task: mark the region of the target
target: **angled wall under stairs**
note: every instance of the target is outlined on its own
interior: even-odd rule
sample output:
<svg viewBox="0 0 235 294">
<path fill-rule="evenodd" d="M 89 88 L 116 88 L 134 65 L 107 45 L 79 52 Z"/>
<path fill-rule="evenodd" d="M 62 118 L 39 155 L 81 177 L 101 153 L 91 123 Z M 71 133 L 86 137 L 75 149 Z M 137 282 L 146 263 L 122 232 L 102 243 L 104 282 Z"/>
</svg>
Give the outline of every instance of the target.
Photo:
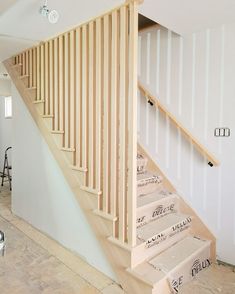
<svg viewBox="0 0 235 294">
<path fill-rule="evenodd" d="M 10 133 L 13 140 L 13 152 L 12 165 L 14 166 L 13 173 L 13 187 L 11 199 L 13 213 L 22 218 L 32 225 L 64 246 L 80 256 L 90 264 L 114 280 L 117 280 L 102 249 L 79 204 L 64 177 L 62 171 L 55 160 L 48 146 L 27 109 L 27 108 L 17 90 L 13 84 L 12 89 L 13 104 L 14 114 L 12 118 L 12 128 Z"/>
<path fill-rule="evenodd" d="M 73 193 L 104 250 L 119 282 L 127 293 L 166 294 L 179 291 L 181 285 L 189 281 L 199 272 L 207 268 L 215 259 L 215 238 L 190 207 L 186 204 L 149 155 L 141 146 L 137 146 L 137 67 L 137 3 L 130 2 L 74 30 L 20 54 L 6 61 L 5 65 L 15 85 L 49 147 Z"/>
</svg>

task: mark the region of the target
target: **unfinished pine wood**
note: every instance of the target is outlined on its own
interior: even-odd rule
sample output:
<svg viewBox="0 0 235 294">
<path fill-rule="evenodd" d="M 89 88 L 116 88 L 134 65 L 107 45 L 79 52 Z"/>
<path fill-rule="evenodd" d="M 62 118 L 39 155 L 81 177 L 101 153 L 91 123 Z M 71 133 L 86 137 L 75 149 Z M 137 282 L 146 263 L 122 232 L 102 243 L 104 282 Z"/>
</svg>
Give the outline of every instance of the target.
<svg viewBox="0 0 235 294">
<path fill-rule="evenodd" d="M 75 165 L 78 167 L 82 167 L 81 153 L 82 143 L 82 112 L 82 85 L 81 80 L 82 72 L 81 67 L 82 69 L 81 48 L 81 29 L 77 27 L 76 31 L 75 52 L 75 65 L 76 63 L 75 70 L 75 88 L 76 86 L 75 92 L 76 90 L 75 107 L 76 110 L 75 115 L 76 119 L 75 126 L 75 146 L 76 152 Z"/>
<path fill-rule="evenodd" d="M 70 86 L 69 84 L 70 90 L 69 89 L 70 100 L 70 106 L 69 104 L 70 110 L 69 114 L 70 123 L 69 128 L 70 126 L 70 148 L 75 149 L 75 31 L 71 31 L 69 37 L 70 35 L 69 43 L 69 51 L 70 49 L 69 56 L 69 63 L 70 67 L 69 69 L 70 71 L 69 78 Z M 75 164 L 75 156 L 73 159 L 73 164 Z"/>
<path fill-rule="evenodd" d="M 55 39 L 54 40 L 54 46 L 53 50 L 54 58 L 54 65 L 53 70 L 54 70 L 53 74 L 54 78 L 54 114 L 53 129 L 54 131 L 58 131 L 59 129 L 59 90 L 58 92 L 59 87 L 59 83 L 58 60 L 58 38 L 57 38 Z"/>
<path fill-rule="evenodd" d="M 89 187 L 94 188 L 94 177 L 95 173 L 94 168 L 94 114 L 95 116 L 94 107 L 94 93 L 95 95 L 94 88 L 94 74 L 95 70 L 94 65 L 94 24 L 93 22 L 90 22 L 88 27 L 89 33 L 89 69 L 88 68 L 89 75 L 88 84 L 89 94 L 88 92 L 89 98 L 89 112 L 88 116 L 89 122 L 88 130 L 89 134 L 88 149 L 88 183 Z"/>
<path fill-rule="evenodd" d="M 64 73 L 63 75 L 64 69 L 64 36 L 60 36 L 59 39 L 59 129 L 60 131 L 64 131 Z M 64 139 L 64 134 L 63 136 L 63 141 Z"/>
<path fill-rule="evenodd" d="M 107 213 L 109 212 L 109 198 L 110 194 L 109 185 L 110 163 L 109 159 L 110 147 L 109 145 L 110 139 L 109 123 L 110 119 L 109 106 L 110 102 L 109 97 L 109 80 L 110 78 L 109 73 L 110 61 L 109 57 L 110 51 L 110 44 L 109 40 L 110 34 L 109 29 L 110 31 L 109 20 L 109 15 L 105 15 L 103 20 L 104 34 L 104 45 L 103 43 L 104 49 L 104 68 L 103 72 L 104 76 L 103 81 L 103 94 L 104 108 L 103 110 L 104 114 L 103 133 L 104 137 L 103 160 L 103 189 L 102 187 L 103 193 L 103 211 Z"/>
<path fill-rule="evenodd" d="M 209 162 L 216 166 L 220 164 L 220 163 L 216 158 L 216 157 L 209 152 L 189 131 L 183 126 L 173 114 L 169 112 L 163 104 L 152 94 L 139 82 L 139 86 L 138 84 L 139 89 L 143 94 L 146 98 L 148 100 L 149 100 L 157 107 L 168 117 L 170 118 L 174 125 L 176 125 L 185 136 L 187 139 L 191 141 L 200 153 L 208 159 L 208 163 Z"/>
<path fill-rule="evenodd" d="M 40 97 L 41 91 L 41 77 L 40 79 L 41 71 L 41 62 L 40 58 L 41 60 L 40 46 L 38 46 L 36 47 L 37 63 L 37 74 L 36 85 L 37 89 L 36 96 L 36 101 L 41 99 L 41 95 Z"/>
<path fill-rule="evenodd" d="M 25 76 L 29 77 L 29 51 L 28 49 L 25 53 Z"/>
<path fill-rule="evenodd" d="M 84 190 L 98 196 L 98 208 L 101 214 L 115 221 L 113 236 L 126 243 L 134 245 L 135 235 L 135 211 L 128 210 L 135 210 L 135 174 L 131 169 L 135 170 L 136 147 L 134 143 L 136 139 L 136 109 L 136 97 L 135 92 L 136 74 L 136 39 L 133 35 L 138 33 L 135 29 L 137 8 L 131 3 L 125 3 L 121 8 L 115 9 L 79 27 L 43 43 L 22 53 L 22 81 L 29 79 L 29 90 L 36 90 L 36 98 L 33 104 L 41 114 L 45 122 L 53 134 L 61 138 L 56 142 L 61 144 L 60 148 L 74 169 L 85 173 Z M 13 59 L 13 63 L 20 63 L 17 56 Z"/>
<path fill-rule="evenodd" d="M 69 81 L 69 35 L 67 32 L 64 36 L 64 127 L 65 125 L 64 132 L 64 143 L 63 147 L 66 148 L 70 148 L 70 108 Z"/>
<path fill-rule="evenodd" d="M 40 60 L 41 64 L 40 69 L 41 69 L 40 74 L 40 86 L 41 84 L 40 91 L 40 100 L 44 100 L 45 102 L 44 84 L 45 86 L 44 80 L 45 76 L 44 75 L 44 45 L 41 45 L 40 48 L 41 57 Z M 44 111 L 43 114 L 45 114 Z"/>
<path fill-rule="evenodd" d="M 117 111 L 118 107 L 117 100 L 118 99 L 117 94 L 117 89 L 118 59 L 118 36 L 117 32 L 118 22 L 118 18 L 117 11 L 112 12 L 112 46 L 111 50 L 112 54 L 111 58 L 112 62 L 111 67 L 112 70 L 111 75 L 111 148 L 110 163 L 111 161 L 110 174 L 111 175 L 110 194 L 112 195 L 110 204 L 111 208 L 111 214 L 114 216 L 118 215 L 116 210 L 117 208 L 118 184 L 118 124 Z"/>
<path fill-rule="evenodd" d="M 88 75 L 87 62 L 88 64 L 88 56 L 87 31 L 87 27 L 86 25 L 82 27 L 82 168 L 87 169 L 87 141 L 87 102 L 88 94 L 87 96 L 88 85 L 87 81 Z"/>
<path fill-rule="evenodd" d="M 138 25 L 137 2 L 130 3 L 129 28 L 129 85 L 128 102 L 129 100 L 128 109 L 129 118 L 128 121 L 128 145 L 128 194 L 127 202 L 128 220 L 128 243 L 132 246 L 136 245 L 136 209 L 137 205 L 136 198 L 132 196 L 137 194 L 136 188 L 136 184 L 137 180 L 136 175 L 137 167 L 136 163 L 137 151 L 137 78 L 138 72 L 137 74 L 138 34 Z"/>
<path fill-rule="evenodd" d="M 137 107 L 136 103 L 137 79 L 137 39 L 138 35 L 137 6 L 135 0 L 123 6 L 89 22 L 56 38 L 38 46 L 37 55 L 37 65 L 40 65 L 37 81 L 40 96 L 32 103 L 32 91 L 26 90 L 24 83 L 26 78 L 31 79 L 31 69 L 26 64 L 27 54 L 31 57 L 29 49 L 23 53 L 24 64 L 23 78 L 19 80 L 17 71 L 12 67 L 12 63 L 19 62 L 18 58 L 12 59 L 6 65 L 15 83 L 27 106 L 46 140 L 62 170 L 72 190 L 78 199 L 98 237 L 102 243 L 127 293 L 152 293 L 152 289 L 147 283 L 142 283 L 138 277 L 132 277 L 126 274 L 125 269 L 133 264 L 132 255 L 136 240 L 136 133 Z M 210 232 L 200 222 L 194 228 L 203 236 L 211 238 Z M 38 107 L 43 105 L 46 98 L 46 106 L 43 115 L 39 115 Z M 62 146 L 58 146 L 54 134 L 63 139 Z M 181 207 L 183 211 L 189 210 L 188 206 L 183 203 Z M 51 131 L 51 121 L 55 122 Z M 58 100 L 55 99 L 57 88 Z M 68 162 L 69 157 L 73 162 Z"/>
<path fill-rule="evenodd" d="M 49 54 L 48 50 L 49 46 L 48 47 L 49 43 L 47 41 L 44 45 L 45 63 L 44 70 L 45 86 L 44 90 L 45 104 L 45 108 L 44 115 L 49 115 L 50 113 L 50 107 L 49 102 L 50 104 L 49 87 L 49 59 L 48 54 Z"/>
<path fill-rule="evenodd" d="M 22 67 L 21 76 L 24 76 L 25 74 L 25 52 L 23 52 L 22 55 Z"/>
<path fill-rule="evenodd" d="M 95 170 L 96 177 L 95 175 L 96 189 L 101 192 L 101 178 L 102 168 L 101 170 L 102 162 L 102 134 L 101 130 L 102 112 L 101 108 L 102 106 L 101 101 L 102 89 L 101 91 L 102 78 L 101 74 L 102 70 L 101 68 L 102 60 L 101 43 L 102 33 L 101 20 L 99 17 L 96 21 L 96 76 L 95 75 L 96 82 L 96 90 L 95 88 L 96 94 L 95 104 L 96 110 L 96 127 L 95 134 L 96 132 L 95 143 L 96 172 Z M 100 196 L 98 203 L 98 208 L 101 209 L 101 198 Z"/>
<path fill-rule="evenodd" d="M 36 48 L 33 48 L 33 72 L 32 83 L 32 87 L 36 88 L 37 86 L 36 87 L 37 73 L 37 65 L 36 56 L 37 58 L 36 53 Z"/>
<path fill-rule="evenodd" d="M 53 40 L 50 40 L 49 43 L 49 97 L 48 112 L 50 115 L 54 115 L 54 73 L 53 69 L 54 65 L 54 55 L 53 44 Z M 53 130 L 54 128 L 54 118 L 53 120 Z"/>
<path fill-rule="evenodd" d="M 30 49 L 29 52 L 29 83 L 28 87 L 31 88 L 33 87 L 33 49 Z"/>
<path fill-rule="evenodd" d="M 119 232 L 118 237 L 120 241 L 125 242 L 125 213 L 126 209 L 125 205 L 126 193 L 126 155 L 125 157 L 126 149 L 126 103 L 125 99 L 126 95 L 126 52 L 125 47 L 126 49 L 126 7 L 122 7 L 120 10 L 120 47 L 123 49 L 119 51 L 120 57 L 120 104 L 119 115 L 120 115 L 119 119 L 120 123 L 119 132 L 119 138 L 120 142 L 119 151 L 119 199 L 119 211 L 118 230 Z"/>
</svg>

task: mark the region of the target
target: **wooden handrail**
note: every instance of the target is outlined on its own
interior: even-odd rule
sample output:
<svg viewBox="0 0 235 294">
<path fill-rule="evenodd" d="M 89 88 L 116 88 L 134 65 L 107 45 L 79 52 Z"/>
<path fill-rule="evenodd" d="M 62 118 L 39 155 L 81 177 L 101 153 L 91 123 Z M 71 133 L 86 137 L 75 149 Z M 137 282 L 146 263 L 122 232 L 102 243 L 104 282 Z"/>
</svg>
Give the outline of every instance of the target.
<svg viewBox="0 0 235 294">
<path fill-rule="evenodd" d="M 170 113 L 156 97 L 152 94 L 139 82 L 138 85 L 139 90 L 141 91 L 150 104 L 150 105 L 154 105 L 169 117 L 174 124 L 178 127 L 185 136 L 187 138 L 193 143 L 199 152 L 205 156 L 208 160 L 208 165 L 213 166 L 217 166 L 221 163 L 215 158 L 215 156 L 210 153 L 194 136 L 179 122 L 175 116 Z"/>
</svg>

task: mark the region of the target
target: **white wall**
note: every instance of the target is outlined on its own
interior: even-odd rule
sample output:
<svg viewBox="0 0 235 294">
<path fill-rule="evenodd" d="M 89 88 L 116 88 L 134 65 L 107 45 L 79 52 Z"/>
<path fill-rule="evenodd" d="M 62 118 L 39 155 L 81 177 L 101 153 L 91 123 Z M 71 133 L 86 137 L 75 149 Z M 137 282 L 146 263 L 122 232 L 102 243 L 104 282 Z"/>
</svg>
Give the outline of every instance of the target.
<svg viewBox="0 0 235 294">
<path fill-rule="evenodd" d="M 218 28 L 204 31 L 185 37 L 181 37 L 159 26 L 141 32 L 139 38 L 139 78 L 146 87 L 151 90 L 154 95 L 159 94 L 159 99 L 209 150 L 213 152 L 221 162 L 221 166 L 211 168 L 200 154 L 162 114 L 149 105 L 143 97 L 139 97 L 139 103 L 138 107 L 139 119 L 138 131 L 139 139 L 147 148 L 175 185 L 181 195 L 188 201 L 218 238 L 218 259 L 235 265 L 235 139 L 234 135 L 235 127 L 235 84 L 234 80 L 235 64 L 235 25 L 227 25 Z M 230 127 L 232 136 L 228 138 L 214 138 L 214 131 L 215 127 Z"/>
<path fill-rule="evenodd" d="M 13 155 L 13 182 L 12 205 L 13 212 L 53 238 L 66 247 L 74 251 L 84 258 L 92 265 L 115 280 L 115 276 L 112 271 L 104 254 L 84 215 L 68 185 L 59 167 L 53 157 L 48 147 L 15 87 L 13 87 L 14 114 L 13 119 L 13 146 L 14 150 Z"/>
<path fill-rule="evenodd" d="M 0 95 L 0 171 L 2 172 L 4 160 L 5 149 L 10 146 L 12 146 L 12 119 L 6 119 L 5 116 L 5 101 L 4 97 Z M 11 151 L 9 151 L 9 163 L 11 160 Z"/>
<path fill-rule="evenodd" d="M 0 79 L 0 96 L 10 96 L 11 94 L 11 81 L 6 79 Z"/>
</svg>

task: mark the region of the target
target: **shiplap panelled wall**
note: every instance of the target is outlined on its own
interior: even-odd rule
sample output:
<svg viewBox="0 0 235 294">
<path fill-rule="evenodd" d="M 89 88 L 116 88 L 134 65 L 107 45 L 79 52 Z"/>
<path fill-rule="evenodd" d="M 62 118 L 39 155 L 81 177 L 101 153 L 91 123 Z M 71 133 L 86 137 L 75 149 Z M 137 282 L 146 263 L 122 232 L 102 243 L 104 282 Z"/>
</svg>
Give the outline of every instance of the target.
<svg viewBox="0 0 235 294">
<path fill-rule="evenodd" d="M 26 51 L 13 58 L 15 64 L 22 63 L 21 75 L 28 80 L 29 89 L 36 92 L 34 103 L 44 103 L 43 117 L 53 119 L 53 133 L 63 133 L 63 143 L 62 150 L 73 153 L 73 161 L 72 168 L 86 173 L 84 190 L 99 195 L 99 211 L 106 216 L 117 219 L 113 236 L 121 241 L 130 245 L 135 245 L 136 239 L 135 227 L 136 199 L 136 179 L 137 121 L 137 60 L 138 38 L 138 20 L 137 3 L 133 2 L 122 6 L 102 16 L 66 33 Z"/>
<path fill-rule="evenodd" d="M 214 153 L 221 163 L 219 167 L 209 167 L 205 159 L 200 155 L 196 149 L 164 115 L 154 107 L 151 107 L 140 93 L 138 99 L 138 136 L 140 141 L 150 152 L 175 185 L 179 192 L 192 206 L 218 238 L 218 258 L 235 265 L 235 141 L 233 133 L 235 128 L 235 85 L 234 81 L 235 63 L 235 25 L 226 25 L 215 29 L 210 29 L 186 37 L 182 37 L 162 27 L 158 26 L 148 29 L 139 33 L 138 78 L 146 88 L 156 95 L 166 108 L 176 116 L 183 125 L 209 150 Z M 228 138 L 214 138 L 214 131 L 215 127 L 230 127 L 232 136 Z"/>
</svg>

